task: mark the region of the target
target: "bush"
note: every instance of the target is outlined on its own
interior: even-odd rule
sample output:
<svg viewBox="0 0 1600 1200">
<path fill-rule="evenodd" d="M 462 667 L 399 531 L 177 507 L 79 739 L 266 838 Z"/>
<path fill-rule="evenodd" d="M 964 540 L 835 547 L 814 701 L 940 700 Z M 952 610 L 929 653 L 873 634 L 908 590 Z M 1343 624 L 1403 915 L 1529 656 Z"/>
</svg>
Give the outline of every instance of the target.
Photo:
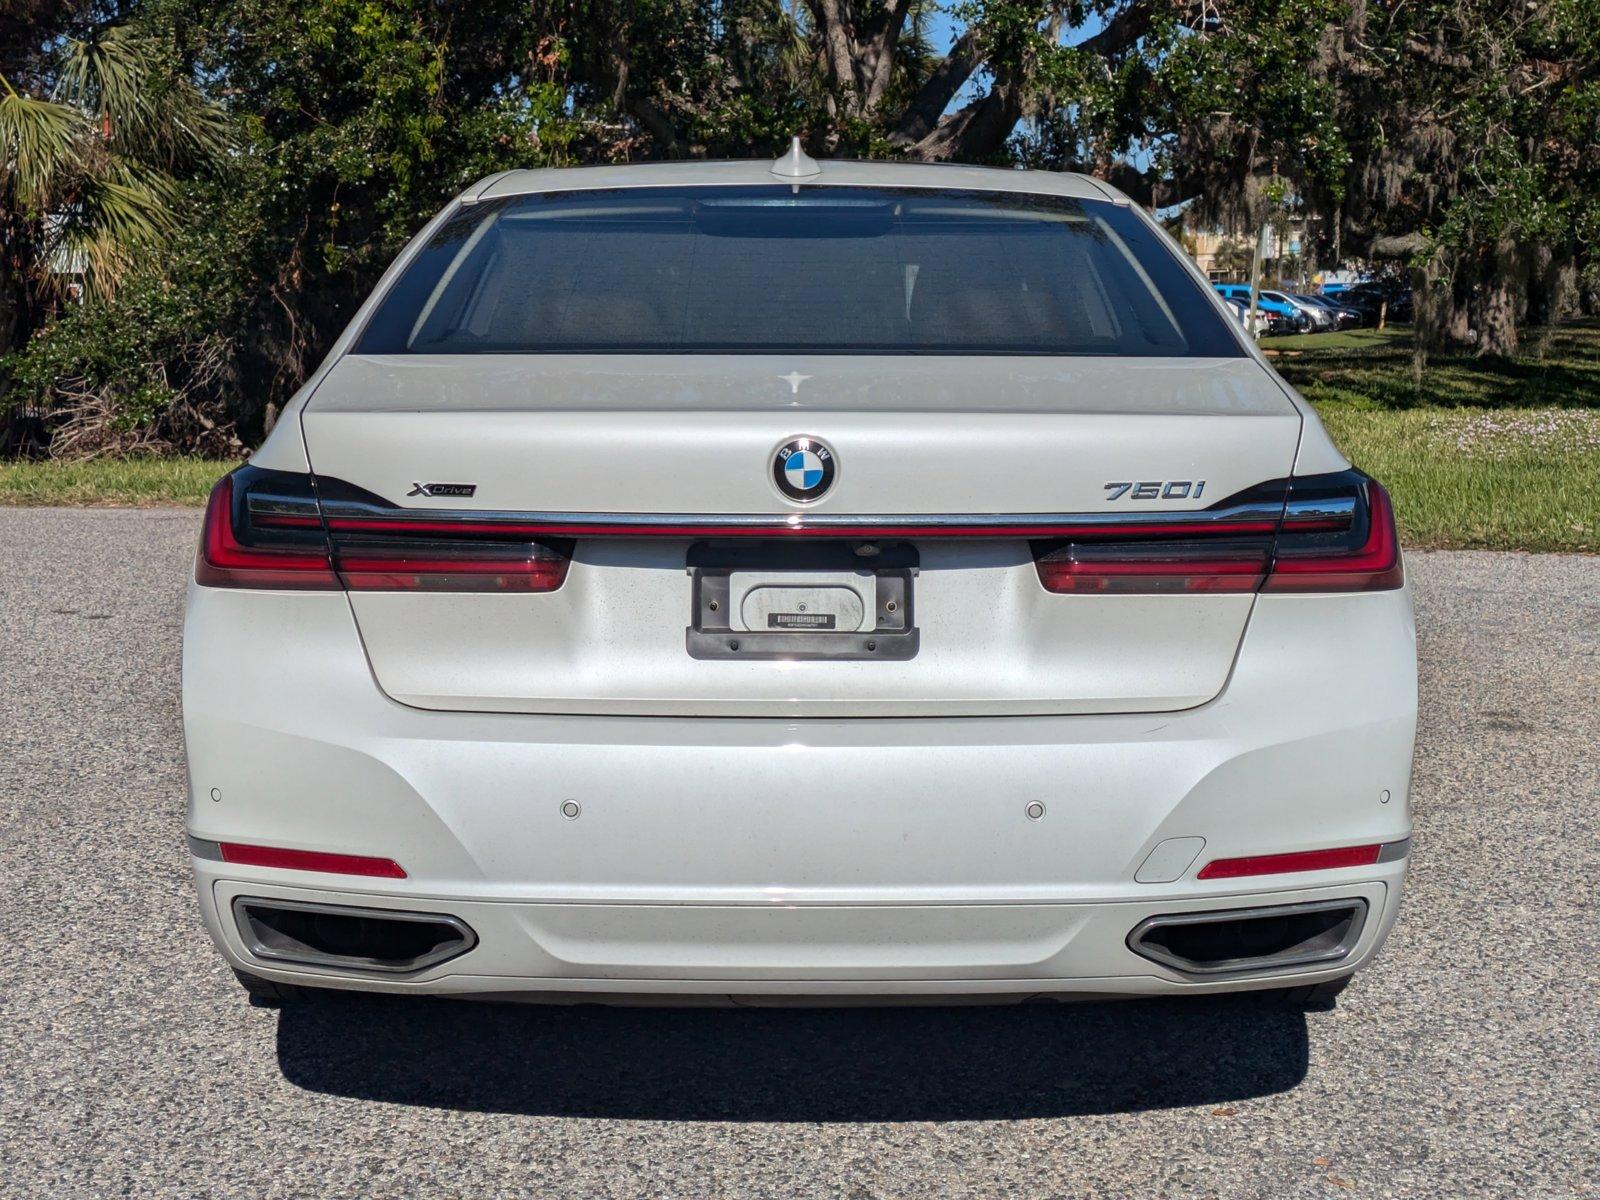
<svg viewBox="0 0 1600 1200">
<path fill-rule="evenodd" d="M 13 417 L 25 412 L 34 416 L 35 437 L 53 457 L 73 458 L 182 452 L 221 456 L 237 455 L 243 446 L 237 427 L 251 416 L 243 399 L 235 335 L 252 285 L 246 242 L 251 227 L 220 185 L 197 185 L 185 208 L 184 232 L 161 257 L 141 264 L 110 298 L 90 298 L 67 306 L 59 317 L 39 331 L 22 350 L 0 361 L 0 371 L 9 378 L 2 409 Z"/>
</svg>

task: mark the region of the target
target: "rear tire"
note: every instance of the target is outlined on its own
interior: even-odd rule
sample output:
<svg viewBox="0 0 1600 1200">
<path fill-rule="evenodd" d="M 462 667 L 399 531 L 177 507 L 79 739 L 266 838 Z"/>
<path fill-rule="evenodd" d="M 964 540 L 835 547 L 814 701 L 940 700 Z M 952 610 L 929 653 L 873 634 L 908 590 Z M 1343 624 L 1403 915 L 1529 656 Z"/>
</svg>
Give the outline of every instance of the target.
<svg viewBox="0 0 1600 1200">
<path fill-rule="evenodd" d="M 1276 990 L 1265 993 L 1266 998 L 1273 1002 L 1293 1007 L 1334 1007 L 1339 996 L 1349 985 L 1353 978 L 1353 974 L 1313 984 Z"/>
<path fill-rule="evenodd" d="M 234 973 L 249 997 L 251 1004 L 256 1007 L 278 1007 L 290 1003 L 301 1003 L 317 999 L 324 994 L 326 990 L 276 982 L 235 968 Z"/>
</svg>

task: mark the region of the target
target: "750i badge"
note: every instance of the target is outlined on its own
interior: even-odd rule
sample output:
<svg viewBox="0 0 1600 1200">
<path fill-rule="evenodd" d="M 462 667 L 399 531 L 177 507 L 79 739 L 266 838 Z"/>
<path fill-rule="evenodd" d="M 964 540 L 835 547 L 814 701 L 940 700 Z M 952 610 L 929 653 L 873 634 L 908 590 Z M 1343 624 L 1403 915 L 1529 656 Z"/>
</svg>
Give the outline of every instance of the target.
<svg viewBox="0 0 1600 1200">
<path fill-rule="evenodd" d="M 1206 485 L 1206 480 L 1173 480 L 1169 481 L 1107 482 L 1102 485 L 1107 493 L 1105 500 L 1111 502 L 1121 499 L 1144 500 L 1200 498 Z"/>
</svg>

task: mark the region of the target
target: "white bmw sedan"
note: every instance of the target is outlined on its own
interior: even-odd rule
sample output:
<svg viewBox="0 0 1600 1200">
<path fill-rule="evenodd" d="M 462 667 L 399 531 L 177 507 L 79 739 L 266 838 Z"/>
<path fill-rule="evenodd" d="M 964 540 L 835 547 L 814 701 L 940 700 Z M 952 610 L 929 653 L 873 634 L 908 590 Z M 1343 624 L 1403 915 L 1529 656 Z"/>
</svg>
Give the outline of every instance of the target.
<svg viewBox="0 0 1600 1200">
<path fill-rule="evenodd" d="M 183 700 L 190 777 L 189 844 L 205 924 L 251 994 L 269 1003 L 340 989 L 551 1000 L 1100 997 L 1266 990 L 1292 1000 L 1327 1000 L 1378 950 L 1397 915 L 1406 863 L 1416 698 L 1413 618 L 1388 497 L 1350 465 L 1171 240 L 1127 198 L 1089 177 L 954 167 L 813 161 L 796 151 L 783 160 L 511 172 L 471 186 L 402 253 L 249 464 L 220 481 L 211 497 L 187 607 Z"/>
</svg>

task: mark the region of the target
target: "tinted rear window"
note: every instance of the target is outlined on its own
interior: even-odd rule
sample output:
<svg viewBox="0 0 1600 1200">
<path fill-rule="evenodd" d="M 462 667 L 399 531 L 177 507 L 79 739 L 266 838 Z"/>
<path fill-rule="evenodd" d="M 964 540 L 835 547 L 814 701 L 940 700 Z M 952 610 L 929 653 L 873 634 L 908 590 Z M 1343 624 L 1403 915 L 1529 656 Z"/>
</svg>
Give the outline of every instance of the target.
<svg viewBox="0 0 1600 1200">
<path fill-rule="evenodd" d="M 766 185 L 739 187 L 605 189 L 523 196 L 468 207 L 441 229 L 385 298 L 358 343 L 361 353 L 821 353 L 994 355 L 1237 356 L 1244 352 L 1199 285 L 1157 235 L 1126 205 L 1043 196 L 975 191 Z"/>
</svg>

